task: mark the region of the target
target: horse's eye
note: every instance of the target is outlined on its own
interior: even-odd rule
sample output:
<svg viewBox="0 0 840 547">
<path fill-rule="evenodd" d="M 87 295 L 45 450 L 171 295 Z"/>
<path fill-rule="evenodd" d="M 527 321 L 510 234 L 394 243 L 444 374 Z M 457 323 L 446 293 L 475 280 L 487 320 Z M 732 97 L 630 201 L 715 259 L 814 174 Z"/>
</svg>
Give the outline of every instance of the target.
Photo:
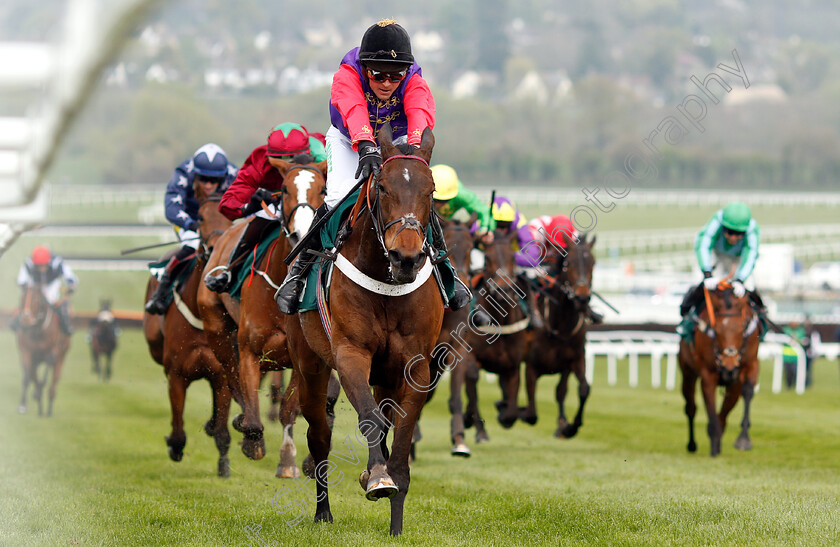
<svg viewBox="0 0 840 547">
<path fill-rule="evenodd" d="M 385 188 L 382 184 L 377 184 L 376 188 L 378 192 L 383 193 L 387 193 L 386 189 Z"/>
</svg>

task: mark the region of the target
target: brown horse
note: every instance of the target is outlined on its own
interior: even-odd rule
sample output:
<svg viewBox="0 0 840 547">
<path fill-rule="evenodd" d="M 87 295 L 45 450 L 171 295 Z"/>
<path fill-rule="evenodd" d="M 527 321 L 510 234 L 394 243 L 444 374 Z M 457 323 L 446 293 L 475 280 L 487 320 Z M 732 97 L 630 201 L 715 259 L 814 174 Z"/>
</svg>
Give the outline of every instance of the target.
<svg viewBox="0 0 840 547">
<path fill-rule="evenodd" d="M 758 350 L 760 334 L 759 319 L 749 302 L 750 295 L 735 297 L 729 284 L 724 281 L 713 291 L 704 290 L 706 297 L 706 306 L 700 314 L 692 345 L 682 339 L 678 359 L 683 376 L 683 394 L 686 402 L 685 411 L 688 418 L 689 432 L 688 452 L 695 452 L 697 448 L 694 435 L 695 399 L 696 385 L 699 377 L 708 417 L 708 433 L 711 444 L 711 456 L 717 456 L 721 450 L 721 438 L 726 425 L 727 416 L 742 395 L 744 402 L 744 412 L 740 434 L 734 445 L 738 450 L 748 450 L 753 447 L 749 436 L 750 421 L 749 416 L 750 406 L 759 374 Z M 716 412 L 716 386 L 725 387 L 725 394 L 720 413 Z"/>
<path fill-rule="evenodd" d="M 514 233 L 496 229 L 492 243 L 484 245 L 485 259 L 484 269 L 475 279 L 476 304 L 468 322 L 461 330 L 467 333 L 468 346 L 473 350 L 465 352 L 463 365 L 471 367 L 474 360 L 481 369 L 498 375 L 502 399 L 495 404 L 498 410 L 497 420 L 504 428 L 513 427 L 519 415 L 517 400 L 520 382 L 521 363 L 527 355 L 530 333 L 526 330 L 529 324 L 528 317 L 520 303 L 528 294 L 519 286 L 515 273 L 515 255 L 513 247 Z M 481 326 L 476 324 L 474 318 L 477 310 L 481 310 L 492 320 L 489 325 Z"/>
<path fill-rule="evenodd" d="M 37 278 L 37 271 L 33 283 L 25 287 L 18 315 L 19 323 L 16 336 L 22 367 L 22 393 L 18 413 L 25 413 L 27 409 L 26 401 L 29 384 L 34 383 L 34 397 L 38 404 L 39 417 L 44 415 L 43 402 L 43 390 L 47 381 L 47 377 L 51 375 L 46 416 L 52 416 L 57 384 L 60 378 L 66 354 L 69 348 L 70 336 L 61 331 L 57 313 L 43 293 L 44 281 Z M 46 364 L 46 369 L 43 376 L 39 377 L 38 370 L 40 364 Z"/>
<path fill-rule="evenodd" d="M 110 310 L 111 300 L 101 300 L 98 315 L 91 321 L 89 336 L 93 365 L 93 371 L 102 382 L 110 380 L 112 372 L 112 357 L 117 345 L 117 330 L 115 317 Z"/>
<path fill-rule="evenodd" d="M 282 232 L 254 269 L 249 280 L 243 283 L 239 305 L 228 295 L 215 293 L 203 286 L 199 290 L 199 305 L 211 345 L 231 376 L 236 376 L 242 391 L 244 414 L 235 418 L 234 426 L 244 434 L 242 452 L 250 458 L 259 459 L 265 456 L 266 450 L 260 413 L 259 392 L 262 379 L 270 371 L 279 371 L 291 367 L 285 332 L 287 317 L 279 311 L 272 297 L 287 273 L 287 267 L 283 260 L 293 245 L 310 227 L 316 208 L 322 204 L 325 194 L 326 161 L 318 163 L 292 163 L 271 157 L 272 164 L 283 177 L 283 184 L 275 195 L 281 202 L 277 219 Z M 276 477 L 291 478 L 301 475 L 295 461 L 296 451 L 292 436 L 292 428 L 299 408 L 296 376 L 293 372 L 279 415 L 284 429 L 284 437 Z M 208 270 L 226 260 L 242 229 L 237 227 L 224 236 L 224 241 L 208 264 Z"/>
<path fill-rule="evenodd" d="M 232 223 L 218 211 L 219 195 L 205 196 L 199 184 L 195 184 L 196 196 L 200 204 L 199 219 L 200 246 L 196 254 L 196 264 L 183 286 L 175 288 L 173 300 L 164 316 L 158 316 L 144 313 L 143 326 L 146 339 L 153 359 L 163 366 L 168 381 L 172 418 L 172 431 L 165 438 L 170 458 L 174 461 L 181 461 L 186 440 L 186 434 L 183 427 L 183 413 L 186 391 L 191 382 L 206 378 L 211 385 L 213 394 L 213 414 L 204 427 L 205 433 L 214 438 L 219 454 L 217 473 L 221 477 L 228 477 L 230 473 L 228 454 L 230 435 L 227 423 L 231 398 L 227 373 L 208 345 L 196 301 L 197 290 L 202 281 L 204 266 L 216 240 Z M 157 288 L 157 280 L 152 276 L 147 285 L 146 302 Z"/>
<path fill-rule="evenodd" d="M 489 439 L 477 407 L 477 393 L 478 367 L 474 360 L 467 363 L 458 363 L 446 362 L 448 355 L 454 355 L 444 351 L 435 351 L 432 356 L 430 371 L 432 382 L 426 404 L 431 400 L 442 375 L 446 371 L 450 371 L 450 397 L 448 402 L 451 415 L 451 441 L 453 446 L 451 452 L 453 456 L 469 457 L 471 453 L 465 441 L 465 428 L 476 425 L 476 442 L 483 442 Z M 475 220 L 475 217 L 465 224 L 451 219 L 444 227 L 444 237 L 450 253 L 450 260 L 458 275 L 465 284 L 470 285 L 470 255 L 474 245 L 474 241 L 469 229 Z M 460 342 L 456 336 L 460 325 L 466 325 L 469 320 L 469 307 L 456 310 L 445 310 L 442 327 L 436 344 L 437 348 L 456 348 Z M 465 385 L 468 399 L 467 411 L 465 415 L 461 394 Z M 412 458 L 415 455 L 413 445 Z"/>
<path fill-rule="evenodd" d="M 388 123 L 379 133 L 383 163 L 378 179 L 369 179 L 362 189 L 350 218 L 356 221 L 338 253 L 330 289 L 328 337 L 317 312 L 304 312 L 286 325 L 290 352 L 300 375 L 300 397 L 302 413 L 309 424 L 307 440 L 316 465 L 317 499 L 315 521 L 332 521 L 328 494 L 330 438 L 331 433 L 325 412 L 330 371 L 335 368 L 348 399 L 358 413 L 360 440 L 364 438 L 369 449 L 367 464 L 359 479 L 368 500 L 390 497 L 391 509 L 390 535 L 402 533 L 404 504 L 411 480 L 408 461 L 413 432 L 430 385 L 429 358 L 442 324 L 444 304 L 432 273 L 431 253 L 425 237 L 432 210 L 431 196 L 435 186 L 428 165 L 434 143 L 432 132 L 427 127 L 418 150 L 407 144 L 398 149 L 392 142 Z M 385 441 L 390 425 L 395 427 L 390 453 Z"/>
<path fill-rule="evenodd" d="M 590 391 L 590 386 L 585 375 L 585 347 L 587 327 L 586 317 L 591 293 L 592 276 L 595 260 L 591 250 L 596 241 L 595 237 L 588 241 L 585 233 L 578 241 L 569 243 L 566 257 L 558 253 L 548 266 L 548 274 L 536 281 L 542 285 L 537 302 L 538 313 L 543 316 L 544 328 L 536 331 L 526 362 L 526 386 L 528 397 L 528 405 L 521 413 L 522 420 L 532 425 L 537 423 L 536 400 L 536 384 L 540 376 L 560 373 L 560 379 L 554 392 L 559 408 L 558 425 L 554 437 L 572 438 L 583 424 L 583 410 Z M 573 372 L 578 382 L 579 407 L 572 423 L 568 422 L 564 408 L 568 379 Z"/>
</svg>

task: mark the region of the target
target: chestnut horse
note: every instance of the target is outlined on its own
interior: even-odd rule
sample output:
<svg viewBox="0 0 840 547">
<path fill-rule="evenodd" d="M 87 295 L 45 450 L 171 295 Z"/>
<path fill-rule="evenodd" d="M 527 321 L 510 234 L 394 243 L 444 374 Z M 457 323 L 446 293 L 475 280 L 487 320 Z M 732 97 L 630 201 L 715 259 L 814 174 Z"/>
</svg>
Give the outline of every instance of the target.
<svg viewBox="0 0 840 547">
<path fill-rule="evenodd" d="M 49 375 L 51 377 L 48 395 L 47 416 L 52 416 L 57 384 L 60 378 L 65 358 L 70 342 L 70 335 L 63 333 L 60 328 L 58 315 L 43 293 L 44 279 L 38 279 L 38 272 L 34 272 L 33 283 L 24 289 L 18 315 L 19 323 L 16 336 L 22 367 L 22 393 L 18 413 L 25 413 L 27 409 L 26 401 L 29 384 L 34 383 L 34 397 L 38 404 L 39 417 L 44 415 L 43 402 L 43 391 Z M 39 378 L 38 369 L 40 364 L 46 364 L 44 375 Z"/>
<path fill-rule="evenodd" d="M 328 493 L 330 440 L 331 434 L 325 410 L 331 369 L 335 369 L 346 395 L 358 414 L 359 430 L 368 444 L 368 460 L 359 480 L 368 500 L 391 498 L 390 534 L 396 536 L 402 533 L 404 505 L 410 482 L 409 455 L 413 433 L 430 385 L 429 357 L 441 328 L 444 306 L 433 274 L 430 256 L 436 256 L 425 241 L 432 210 L 433 179 L 428 165 L 435 140 L 430 129 L 424 131 L 420 147 L 393 145 L 389 123 L 379 133 L 383 163 L 379 176 L 366 182 L 350 215 L 355 222 L 336 256 L 330 289 L 328 337 L 318 312 L 303 312 L 287 323 L 289 347 L 295 367 L 300 373 L 300 399 L 302 412 L 309 425 L 307 440 L 315 462 L 317 500 L 315 521 L 332 522 Z M 389 453 L 385 438 L 392 423 L 395 429 Z"/>
<path fill-rule="evenodd" d="M 560 374 L 560 379 L 554 392 L 559 409 L 558 426 L 553 436 L 560 438 L 572 438 L 583 424 L 583 410 L 590 391 L 590 386 L 585 375 L 585 348 L 587 325 L 586 317 L 591 293 L 592 276 L 595 260 L 591 250 L 596 241 L 595 237 L 588 241 L 585 233 L 578 241 L 569 242 L 566 257 L 558 253 L 547 267 L 547 274 L 536 281 L 542 285 L 537 300 L 537 311 L 543 316 L 544 328 L 535 332 L 533 342 L 526 360 L 526 388 L 528 396 L 528 406 L 521 412 L 521 419 L 532 425 L 537 423 L 536 400 L 536 387 L 538 378 L 543 375 Z M 568 422 L 564 408 L 568 379 L 573 372 L 578 383 L 579 406 L 572 423 Z"/>
<path fill-rule="evenodd" d="M 286 275 L 288 267 L 283 260 L 299 237 L 306 233 L 313 221 L 315 209 L 323 203 L 325 192 L 326 161 L 315 163 L 307 156 L 303 163 L 290 163 L 274 157 L 269 160 L 283 178 L 282 187 L 273 195 L 281 201 L 277 220 L 282 232 L 252 271 L 250 278 L 242 286 L 238 304 L 229 295 L 214 293 L 202 285 L 198 294 L 199 305 L 211 345 L 230 375 L 237 377 L 242 392 L 244 414 L 235 418 L 234 427 L 244 434 L 242 452 L 252 460 L 265 457 L 266 449 L 260 413 L 259 391 L 262 378 L 270 371 L 279 371 L 291 367 L 285 332 L 287 317 L 278 310 L 272 296 Z M 299 406 L 296 376 L 293 372 L 279 413 L 284 435 L 276 477 L 291 478 L 301 476 L 295 461 L 296 451 L 292 436 L 292 429 Z M 208 263 L 208 270 L 226 261 L 246 222 L 227 233 Z M 333 405 L 338 396 L 336 383 Z"/>
<path fill-rule="evenodd" d="M 102 382 L 109 381 L 112 373 L 112 357 L 117 345 L 117 334 L 116 319 L 110 310 L 111 300 L 101 300 L 100 309 L 96 317 L 92 320 L 89 335 L 89 339 L 93 364 L 93 371 Z"/>
<path fill-rule="evenodd" d="M 527 355 L 530 333 L 527 329 L 530 320 L 521 305 L 521 300 L 528 295 L 518 284 L 515 272 L 515 256 L 513 245 L 515 233 L 496 229 L 493 242 L 484 245 L 485 263 L 482 272 L 474 279 L 474 289 L 477 293 L 475 309 L 470 314 L 470 320 L 461 330 L 467 333 L 468 346 L 474 349 L 464 352 L 464 361 L 458 365 L 473 366 L 474 360 L 481 369 L 498 375 L 502 398 L 496 405 L 498 412 L 497 419 L 504 428 L 512 427 L 520 414 L 517 401 L 521 375 L 521 364 Z M 483 326 L 477 325 L 474 320 L 475 312 L 480 309 L 489 316 L 492 324 Z"/>
<path fill-rule="evenodd" d="M 451 415 L 451 452 L 453 456 L 469 457 L 471 452 L 465 441 L 465 429 L 476 425 L 476 442 L 483 442 L 489 439 L 477 407 L 477 395 L 478 367 L 474 360 L 468 363 L 446 362 L 447 351 L 435 351 L 432 356 L 430 367 L 432 385 L 426 404 L 431 400 L 442 375 L 445 371 L 449 370 L 450 396 L 448 403 Z M 475 220 L 474 217 L 465 224 L 451 219 L 444 227 L 444 237 L 450 253 L 450 260 L 458 275 L 468 287 L 470 282 L 470 256 L 474 241 L 469 229 Z M 469 307 L 456 310 L 445 310 L 443 324 L 436 345 L 440 348 L 448 347 L 457 348 L 460 343 L 456 335 L 461 325 L 466 325 L 469 320 Z M 465 386 L 468 400 L 466 414 L 463 407 L 462 390 Z"/>
<path fill-rule="evenodd" d="M 161 316 L 144 313 L 143 323 L 144 333 L 153 359 L 163 366 L 168 382 L 172 419 L 172 432 L 165 437 L 170 459 L 177 462 L 181 461 L 186 440 L 183 424 L 183 414 L 186 390 L 193 381 L 206 378 L 211 385 L 213 394 L 213 414 L 204 427 L 205 434 L 214 438 L 219 454 L 217 472 L 219 477 L 228 477 L 230 473 L 228 454 L 230 435 L 227 423 L 231 398 L 228 375 L 208 345 L 196 301 L 196 293 L 202 282 L 204 266 L 216 240 L 232 223 L 218 211 L 219 195 L 205 196 L 199 185 L 195 184 L 196 196 L 200 204 L 199 221 L 200 244 L 196 254 L 196 264 L 183 286 L 175 288 L 173 299 L 165 315 Z M 157 288 L 157 280 L 152 276 L 147 285 L 146 302 Z"/>
<path fill-rule="evenodd" d="M 711 456 L 717 456 L 721 450 L 721 438 L 726 425 L 726 418 L 742 395 L 744 402 L 744 415 L 741 424 L 741 431 L 734 445 L 738 450 L 750 450 L 752 445 L 749 435 L 750 420 L 749 416 L 750 406 L 759 374 L 758 350 L 760 335 L 759 317 L 749 302 L 750 294 L 737 298 L 726 281 L 722 281 L 714 291 L 704 290 L 707 304 L 700 314 L 692 343 L 682 340 L 680 344 L 678 359 L 683 376 L 683 394 L 686 402 L 685 411 L 688 419 L 689 433 L 688 452 L 695 452 L 697 448 L 694 435 L 695 399 L 696 384 L 699 377 L 708 417 L 708 433 L 711 444 Z M 716 411 L 716 389 L 719 385 L 725 387 L 725 394 L 720 413 Z"/>
</svg>

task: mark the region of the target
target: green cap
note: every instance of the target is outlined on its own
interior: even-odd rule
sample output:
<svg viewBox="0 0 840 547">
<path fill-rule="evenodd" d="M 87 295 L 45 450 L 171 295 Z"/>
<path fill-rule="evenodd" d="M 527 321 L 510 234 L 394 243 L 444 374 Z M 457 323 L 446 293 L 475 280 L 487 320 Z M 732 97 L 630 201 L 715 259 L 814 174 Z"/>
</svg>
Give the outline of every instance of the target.
<svg viewBox="0 0 840 547">
<path fill-rule="evenodd" d="M 724 227 L 734 231 L 744 232 L 748 229 L 751 219 L 751 212 L 749 207 L 743 202 L 733 202 L 724 207 L 721 221 Z"/>
</svg>

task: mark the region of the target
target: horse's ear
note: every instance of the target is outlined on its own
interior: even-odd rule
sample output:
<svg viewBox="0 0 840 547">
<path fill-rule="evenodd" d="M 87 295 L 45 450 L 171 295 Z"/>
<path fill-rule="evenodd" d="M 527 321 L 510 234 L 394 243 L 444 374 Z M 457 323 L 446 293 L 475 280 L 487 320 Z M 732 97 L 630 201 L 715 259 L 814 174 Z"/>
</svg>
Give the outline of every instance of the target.
<svg viewBox="0 0 840 547">
<path fill-rule="evenodd" d="M 593 235 L 591 241 L 589 242 L 590 250 L 593 246 L 594 247 L 597 237 L 596 235 Z"/>
<path fill-rule="evenodd" d="M 287 171 L 288 171 L 292 164 L 281 159 L 273 157 L 268 157 L 270 164 L 274 167 L 279 171 L 280 175 L 284 177 Z"/>
<path fill-rule="evenodd" d="M 400 154 L 400 151 L 393 145 L 392 138 L 392 129 L 390 123 L 386 123 L 379 131 L 378 138 L 381 149 L 381 154 L 383 160 L 394 155 Z"/>
<path fill-rule="evenodd" d="M 314 167 L 320 171 L 324 177 L 325 179 L 327 175 L 328 162 L 325 159 L 324 161 L 314 164 Z"/>
<path fill-rule="evenodd" d="M 428 162 L 431 162 L 432 151 L 435 143 L 435 140 L 431 128 L 427 127 L 423 132 L 420 146 L 416 153 L 416 154 L 424 159 Z"/>
</svg>

